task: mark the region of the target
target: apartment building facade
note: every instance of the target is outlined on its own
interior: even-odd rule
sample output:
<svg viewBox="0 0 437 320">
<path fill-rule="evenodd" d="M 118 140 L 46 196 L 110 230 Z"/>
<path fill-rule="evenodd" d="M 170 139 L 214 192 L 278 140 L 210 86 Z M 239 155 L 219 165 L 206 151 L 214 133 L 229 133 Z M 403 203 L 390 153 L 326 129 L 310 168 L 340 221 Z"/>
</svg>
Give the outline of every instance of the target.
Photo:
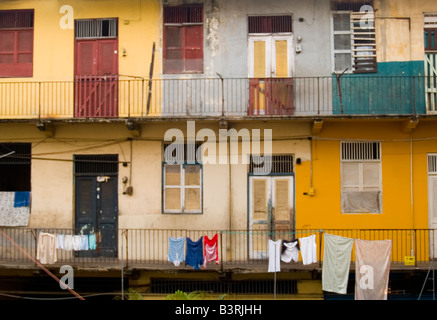
<svg viewBox="0 0 437 320">
<path fill-rule="evenodd" d="M 120 265 L 127 284 L 150 294 L 165 293 L 158 288 L 184 288 L 183 280 L 235 294 L 270 294 L 273 274 L 267 271 L 269 239 L 292 239 L 312 235 L 317 236 L 317 264 L 283 264 L 278 279 L 285 298 L 302 297 L 323 298 L 320 281 L 325 231 L 361 239 L 393 239 L 393 261 L 400 273 L 416 271 L 418 282 L 434 257 L 434 240 L 437 206 L 437 139 L 435 96 L 435 38 L 437 6 L 431 1 L 344 1 L 316 0 L 308 2 L 276 0 L 272 2 L 215 0 L 195 1 L 166 0 L 98 1 L 73 0 L 66 2 L 26 0 L 0 4 L 0 163 L 3 204 L 1 223 L 5 234 L 32 257 L 36 257 L 38 232 L 62 234 L 99 234 L 99 251 L 68 253 L 58 249 L 58 262 L 50 266 L 55 272 L 60 264 L 72 264 L 78 277 L 120 279 Z M 193 240 L 217 234 L 220 263 L 197 270 L 168 262 L 169 237 L 185 237 Z M 31 278 L 36 266 L 6 238 L 2 246 L 5 277 L 20 272 Z M 28 204 L 15 208 L 13 198 L 19 192 L 29 196 Z M 240 291 L 235 287 L 249 287 L 252 282 L 265 283 L 264 289 Z M 405 265 L 406 258 L 414 258 L 414 265 Z"/>
</svg>

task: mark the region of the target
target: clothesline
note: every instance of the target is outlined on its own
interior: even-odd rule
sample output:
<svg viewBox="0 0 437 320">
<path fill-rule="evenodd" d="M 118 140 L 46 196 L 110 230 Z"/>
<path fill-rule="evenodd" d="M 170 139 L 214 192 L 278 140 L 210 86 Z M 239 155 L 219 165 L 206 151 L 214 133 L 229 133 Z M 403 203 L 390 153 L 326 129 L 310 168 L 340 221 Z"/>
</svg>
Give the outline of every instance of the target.
<svg viewBox="0 0 437 320">
<path fill-rule="evenodd" d="M 321 229 L 317 230 L 313 230 L 297 231 L 277 232 L 265 231 L 266 232 L 260 231 L 220 231 L 220 233 L 231 234 L 253 234 L 272 235 L 279 235 L 298 234 L 307 234 L 320 233 L 324 233 L 325 231 Z"/>
<path fill-rule="evenodd" d="M 101 240 L 100 233 L 96 234 L 92 233 L 88 235 L 78 234 L 73 235 L 59 234 L 55 234 L 44 232 L 40 232 L 38 237 L 37 250 L 37 260 L 44 264 L 52 264 L 57 262 L 57 249 L 68 251 L 79 251 L 98 250 L 100 246 Z"/>
</svg>

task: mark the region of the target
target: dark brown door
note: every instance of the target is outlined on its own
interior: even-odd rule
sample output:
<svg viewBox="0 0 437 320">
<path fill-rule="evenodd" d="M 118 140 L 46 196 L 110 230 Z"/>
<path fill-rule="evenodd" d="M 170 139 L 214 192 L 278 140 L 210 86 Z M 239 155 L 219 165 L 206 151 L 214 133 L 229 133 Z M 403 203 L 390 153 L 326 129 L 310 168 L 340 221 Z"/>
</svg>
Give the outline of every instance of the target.
<svg viewBox="0 0 437 320">
<path fill-rule="evenodd" d="M 118 39 L 93 39 L 91 40 L 76 40 L 75 45 L 75 117 L 118 117 Z"/>
</svg>

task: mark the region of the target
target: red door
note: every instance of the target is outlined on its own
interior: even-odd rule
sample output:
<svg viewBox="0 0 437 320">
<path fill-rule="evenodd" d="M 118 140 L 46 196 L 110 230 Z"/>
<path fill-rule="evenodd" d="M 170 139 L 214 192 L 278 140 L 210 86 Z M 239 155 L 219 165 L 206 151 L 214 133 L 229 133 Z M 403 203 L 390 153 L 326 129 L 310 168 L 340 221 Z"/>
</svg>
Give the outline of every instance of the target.
<svg viewBox="0 0 437 320">
<path fill-rule="evenodd" d="M 96 40 L 76 40 L 75 49 L 75 117 L 118 117 L 118 43 L 117 39 L 102 39 Z"/>
</svg>

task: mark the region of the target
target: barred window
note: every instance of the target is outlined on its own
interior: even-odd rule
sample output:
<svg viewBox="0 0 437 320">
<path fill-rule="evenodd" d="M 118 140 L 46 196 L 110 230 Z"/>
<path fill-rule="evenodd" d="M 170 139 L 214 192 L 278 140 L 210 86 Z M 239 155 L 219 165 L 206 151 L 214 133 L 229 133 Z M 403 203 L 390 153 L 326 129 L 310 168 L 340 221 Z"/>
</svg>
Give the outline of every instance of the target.
<svg viewBox="0 0 437 320">
<path fill-rule="evenodd" d="M 382 213 L 382 188 L 381 165 L 381 147 L 379 142 L 341 142 L 341 189 L 342 213 Z"/>
</svg>

